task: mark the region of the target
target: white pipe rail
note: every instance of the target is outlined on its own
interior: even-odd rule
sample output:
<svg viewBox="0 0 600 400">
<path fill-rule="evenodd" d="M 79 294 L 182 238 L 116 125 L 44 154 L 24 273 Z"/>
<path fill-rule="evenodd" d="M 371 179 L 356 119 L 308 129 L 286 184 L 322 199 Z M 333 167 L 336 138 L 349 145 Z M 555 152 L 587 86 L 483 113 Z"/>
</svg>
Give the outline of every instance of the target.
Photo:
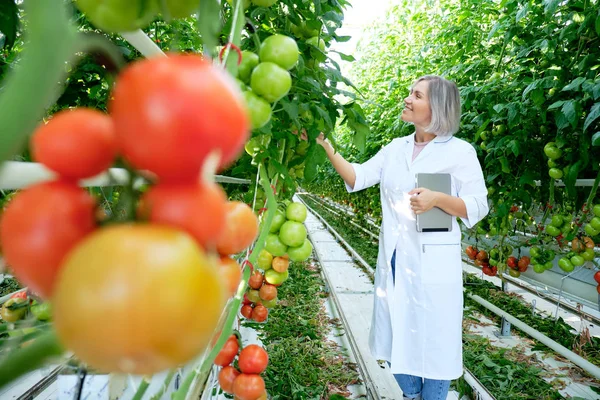
<svg viewBox="0 0 600 400">
<path fill-rule="evenodd" d="M 21 189 L 36 183 L 54 179 L 58 175 L 41 164 L 30 162 L 8 161 L 0 164 L 0 190 L 12 190 Z M 81 180 L 80 185 L 84 187 L 100 187 L 126 185 L 129 179 L 129 174 L 127 170 L 120 168 L 110 168 L 108 171 L 89 179 Z M 217 175 L 214 180 L 219 183 L 249 184 L 251 180 L 228 177 Z M 141 177 L 138 181 L 134 182 L 134 186 L 138 187 L 145 182 Z"/>
<path fill-rule="evenodd" d="M 489 302 L 479 296 L 466 293 L 467 297 L 468 297 L 499 316 L 505 319 L 513 325 L 531 337 L 537 340 L 572 362 L 597 379 L 600 379 L 600 367 L 597 366 L 548 337 L 510 314 Z"/>
<path fill-rule="evenodd" d="M 166 54 L 161 50 L 159 46 L 154 43 L 141 29 L 136 31 L 128 32 L 122 32 L 121 35 L 126 40 L 146 57 L 152 57 L 159 56 L 166 57 Z"/>
</svg>

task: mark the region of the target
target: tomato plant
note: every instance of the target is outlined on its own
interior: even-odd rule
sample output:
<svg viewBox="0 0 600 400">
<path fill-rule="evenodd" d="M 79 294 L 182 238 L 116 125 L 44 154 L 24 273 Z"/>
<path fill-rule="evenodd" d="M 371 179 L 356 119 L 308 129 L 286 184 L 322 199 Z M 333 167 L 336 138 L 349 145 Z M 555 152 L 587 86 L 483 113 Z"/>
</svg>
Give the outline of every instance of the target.
<svg viewBox="0 0 600 400">
<path fill-rule="evenodd" d="M 61 340 L 78 358 L 101 371 L 149 374 L 178 366 L 196 356 L 209 342 L 223 310 L 226 293 L 217 265 L 206 257 L 191 236 L 169 227 L 136 224 L 111 226 L 98 230 L 76 246 L 64 263 L 52 300 L 56 330 Z M 156 293 L 160 293 L 161 302 L 155 301 Z"/>
<path fill-rule="evenodd" d="M 79 108 L 72 110 L 66 110 L 55 114 L 49 122 L 38 127 L 32 136 L 31 145 L 33 158 L 59 174 L 64 178 L 81 179 L 97 175 L 110 167 L 116 157 L 117 149 L 116 139 L 112 119 L 107 115 L 99 111 L 83 108 Z"/>
<path fill-rule="evenodd" d="M 223 168 L 232 162 L 240 153 L 249 134 L 250 124 L 240 91 L 233 78 L 207 60 L 195 55 L 172 55 L 168 57 L 152 58 L 132 63 L 122 71 L 116 82 L 109 108 L 114 120 L 119 147 L 125 159 L 138 169 L 146 169 L 154 173 L 162 180 L 196 181 L 208 155 L 216 150 L 220 151 L 219 167 Z M 148 76 L 154 77 L 149 82 Z"/>
<path fill-rule="evenodd" d="M 88 193 L 71 183 L 60 181 L 52 181 L 33 185 L 20 192 L 13 198 L 4 211 L 0 223 L 0 239 L 5 260 L 12 268 L 17 278 L 35 292 L 46 298 L 52 294 L 58 272 L 66 255 L 75 245 L 96 228 L 95 217 L 96 202 Z"/>
</svg>

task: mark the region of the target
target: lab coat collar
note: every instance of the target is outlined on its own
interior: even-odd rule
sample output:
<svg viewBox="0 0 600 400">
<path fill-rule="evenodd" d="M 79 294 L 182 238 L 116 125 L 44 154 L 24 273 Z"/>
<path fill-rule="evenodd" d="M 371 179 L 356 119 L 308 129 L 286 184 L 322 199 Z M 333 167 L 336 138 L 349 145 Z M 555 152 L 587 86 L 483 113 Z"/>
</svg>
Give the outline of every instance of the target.
<svg viewBox="0 0 600 400">
<path fill-rule="evenodd" d="M 453 137 L 453 135 L 450 135 L 446 136 L 436 136 L 433 140 L 434 143 L 446 143 L 450 141 Z M 414 143 L 415 132 L 405 137 L 406 141 L 407 144 L 411 144 Z"/>
</svg>

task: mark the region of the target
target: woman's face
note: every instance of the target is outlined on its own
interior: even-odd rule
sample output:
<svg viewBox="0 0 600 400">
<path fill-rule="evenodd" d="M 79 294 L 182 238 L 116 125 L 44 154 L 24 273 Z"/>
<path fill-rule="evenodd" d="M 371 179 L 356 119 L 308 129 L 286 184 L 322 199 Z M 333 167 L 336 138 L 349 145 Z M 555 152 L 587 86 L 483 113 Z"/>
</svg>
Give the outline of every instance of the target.
<svg viewBox="0 0 600 400">
<path fill-rule="evenodd" d="M 431 121 L 431 112 L 428 91 L 429 81 L 421 81 L 414 85 L 408 97 L 404 98 L 405 106 L 400 117 L 403 121 L 412 123 L 417 127 L 424 128 L 430 125 Z"/>
</svg>

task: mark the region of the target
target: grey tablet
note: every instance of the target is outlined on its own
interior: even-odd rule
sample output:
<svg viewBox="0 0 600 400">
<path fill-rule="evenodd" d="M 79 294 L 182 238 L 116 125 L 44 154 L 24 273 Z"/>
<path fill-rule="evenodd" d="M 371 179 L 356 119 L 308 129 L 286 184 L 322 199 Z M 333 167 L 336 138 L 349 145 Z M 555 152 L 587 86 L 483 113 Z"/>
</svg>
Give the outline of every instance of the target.
<svg viewBox="0 0 600 400">
<path fill-rule="evenodd" d="M 452 228 L 452 216 L 436 206 L 430 210 L 422 214 L 416 215 L 416 221 L 417 231 L 422 232 L 449 232 Z M 427 173 L 418 173 L 416 176 L 416 187 L 421 187 L 451 195 L 451 175 L 446 173 L 429 174 Z"/>
</svg>

